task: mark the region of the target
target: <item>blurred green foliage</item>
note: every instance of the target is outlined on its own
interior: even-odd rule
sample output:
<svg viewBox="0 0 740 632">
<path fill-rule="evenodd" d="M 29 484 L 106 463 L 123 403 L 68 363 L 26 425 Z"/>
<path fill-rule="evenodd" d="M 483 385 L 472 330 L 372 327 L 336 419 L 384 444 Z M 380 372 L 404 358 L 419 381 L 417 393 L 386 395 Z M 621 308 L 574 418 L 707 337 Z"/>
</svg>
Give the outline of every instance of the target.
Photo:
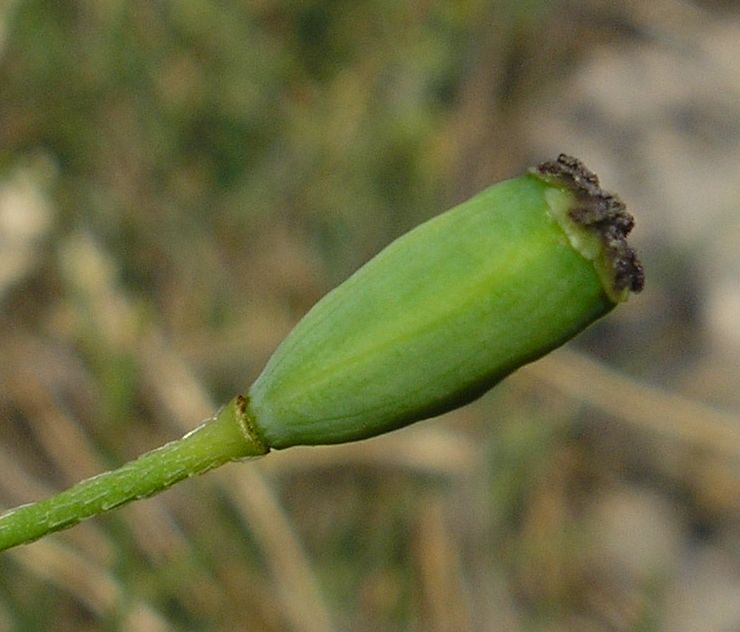
<svg viewBox="0 0 740 632">
<path fill-rule="evenodd" d="M 244 260 L 243 253 L 261 222 L 282 222 L 315 236 L 321 252 L 337 280 L 366 257 L 368 250 L 432 212 L 444 191 L 445 157 L 437 137 L 469 56 L 476 23 L 485 12 L 484 2 L 432 3 L 416 6 L 387 2 L 152 2 L 20 2 L 12 12 L 0 74 L 3 87 L 1 139 L 2 163 L 7 165 L 22 152 L 44 151 L 60 171 L 55 196 L 66 227 L 81 226 L 98 235 L 121 263 L 129 287 L 163 297 L 173 277 L 188 278 L 207 291 L 215 274 L 231 288 L 239 285 L 228 273 L 229 263 Z"/>
</svg>

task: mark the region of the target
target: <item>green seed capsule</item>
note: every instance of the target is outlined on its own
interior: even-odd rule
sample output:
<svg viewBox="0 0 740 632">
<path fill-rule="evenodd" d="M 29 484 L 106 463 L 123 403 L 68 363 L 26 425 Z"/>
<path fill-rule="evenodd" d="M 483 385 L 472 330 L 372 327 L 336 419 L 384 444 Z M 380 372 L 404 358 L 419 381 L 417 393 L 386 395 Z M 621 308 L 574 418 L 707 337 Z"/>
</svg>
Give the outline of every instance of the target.
<svg viewBox="0 0 740 632">
<path fill-rule="evenodd" d="M 461 406 L 484 393 L 509 373 L 566 341 L 642 286 L 642 268 L 625 240 L 633 221 L 617 198 L 599 189 L 597 177 L 575 159 L 561 155 L 557 161 L 545 163 L 528 175 L 494 185 L 468 201 L 423 224 L 395 241 L 316 304 L 281 344 L 249 391 L 248 413 L 267 447 L 283 448 L 295 445 L 331 444 L 370 437 Z"/>
<path fill-rule="evenodd" d="M 498 184 L 398 239 L 315 306 L 281 344 L 245 398 L 238 395 L 217 414 L 194 431 L 112 471 L 87 479 L 51 498 L 17 508 L 0 516 L 0 551 L 36 539 L 133 500 L 150 496 L 182 480 L 232 461 L 299 444 L 327 444 L 366 438 L 460 406 L 479 396 L 511 371 L 566 341 L 644 284 L 642 269 L 626 238 L 634 223 L 619 199 L 599 189 L 598 179 L 577 160 L 561 155 L 558 160 L 541 164 L 532 174 Z"/>
</svg>

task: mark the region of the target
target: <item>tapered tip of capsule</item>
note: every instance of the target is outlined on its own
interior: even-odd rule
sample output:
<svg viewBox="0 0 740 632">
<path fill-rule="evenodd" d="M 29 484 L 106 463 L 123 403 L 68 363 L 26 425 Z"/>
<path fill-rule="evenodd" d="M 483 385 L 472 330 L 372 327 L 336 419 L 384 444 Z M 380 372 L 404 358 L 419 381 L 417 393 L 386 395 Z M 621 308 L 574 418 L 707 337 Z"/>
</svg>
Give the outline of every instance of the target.
<svg viewBox="0 0 740 632">
<path fill-rule="evenodd" d="M 556 160 L 544 162 L 531 169 L 532 173 L 550 183 L 565 187 L 574 195 L 575 203 L 569 214 L 570 220 L 597 235 L 602 244 L 605 260 L 608 264 L 614 292 L 618 294 L 628 291 L 639 292 L 644 288 L 644 271 L 635 251 L 627 242 L 627 237 L 634 225 L 634 219 L 618 196 L 603 190 L 600 185 L 598 177 L 579 160 L 565 154 L 560 154 Z"/>
</svg>

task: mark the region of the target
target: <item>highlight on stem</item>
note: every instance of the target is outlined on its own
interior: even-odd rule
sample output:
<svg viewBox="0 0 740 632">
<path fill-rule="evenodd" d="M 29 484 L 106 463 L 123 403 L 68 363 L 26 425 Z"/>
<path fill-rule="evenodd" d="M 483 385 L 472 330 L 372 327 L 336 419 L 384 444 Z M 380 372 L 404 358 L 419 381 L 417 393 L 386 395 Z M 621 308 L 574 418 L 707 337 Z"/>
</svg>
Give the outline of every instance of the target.
<svg viewBox="0 0 740 632">
<path fill-rule="evenodd" d="M 501 182 L 398 238 L 315 305 L 281 343 L 245 396 L 239 395 L 196 430 L 125 465 L 82 482 L 50 498 L 16 508 L 0 516 L 0 550 L 27 543 L 128 502 L 156 494 L 179 481 L 230 462 L 297 445 L 331 444 L 365 439 L 462 406 L 482 395 L 512 371 L 561 345 L 643 287 L 644 275 L 640 262 L 626 239 L 635 222 L 618 197 L 601 189 L 598 178 L 577 159 L 561 154 L 556 160 L 545 162 L 521 177 Z"/>
</svg>

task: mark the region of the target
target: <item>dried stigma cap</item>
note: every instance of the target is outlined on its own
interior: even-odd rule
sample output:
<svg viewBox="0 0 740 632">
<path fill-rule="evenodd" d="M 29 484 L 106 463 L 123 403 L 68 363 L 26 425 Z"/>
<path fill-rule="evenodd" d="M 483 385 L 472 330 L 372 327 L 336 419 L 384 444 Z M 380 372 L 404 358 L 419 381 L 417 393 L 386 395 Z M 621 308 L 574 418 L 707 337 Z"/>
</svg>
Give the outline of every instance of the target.
<svg viewBox="0 0 740 632">
<path fill-rule="evenodd" d="M 640 292 L 644 286 L 644 270 L 633 248 L 629 246 L 626 239 L 634 226 L 634 219 L 618 196 L 603 190 L 600 186 L 598 176 L 590 170 L 578 159 L 561 153 L 555 161 L 545 161 L 530 171 L 557 187 L 561 187 L 572 193 L 576 203 L 563 215 L 556 210 L 563 207 L 556 205 L 555 214 L 575 247 L 581 250 L 583 255 L 594 261 L 608 291 L 618 300 L 626 300 L 629 291 Z M 590 242 L 587 247 L 584 242 Z"/>
</svg>

